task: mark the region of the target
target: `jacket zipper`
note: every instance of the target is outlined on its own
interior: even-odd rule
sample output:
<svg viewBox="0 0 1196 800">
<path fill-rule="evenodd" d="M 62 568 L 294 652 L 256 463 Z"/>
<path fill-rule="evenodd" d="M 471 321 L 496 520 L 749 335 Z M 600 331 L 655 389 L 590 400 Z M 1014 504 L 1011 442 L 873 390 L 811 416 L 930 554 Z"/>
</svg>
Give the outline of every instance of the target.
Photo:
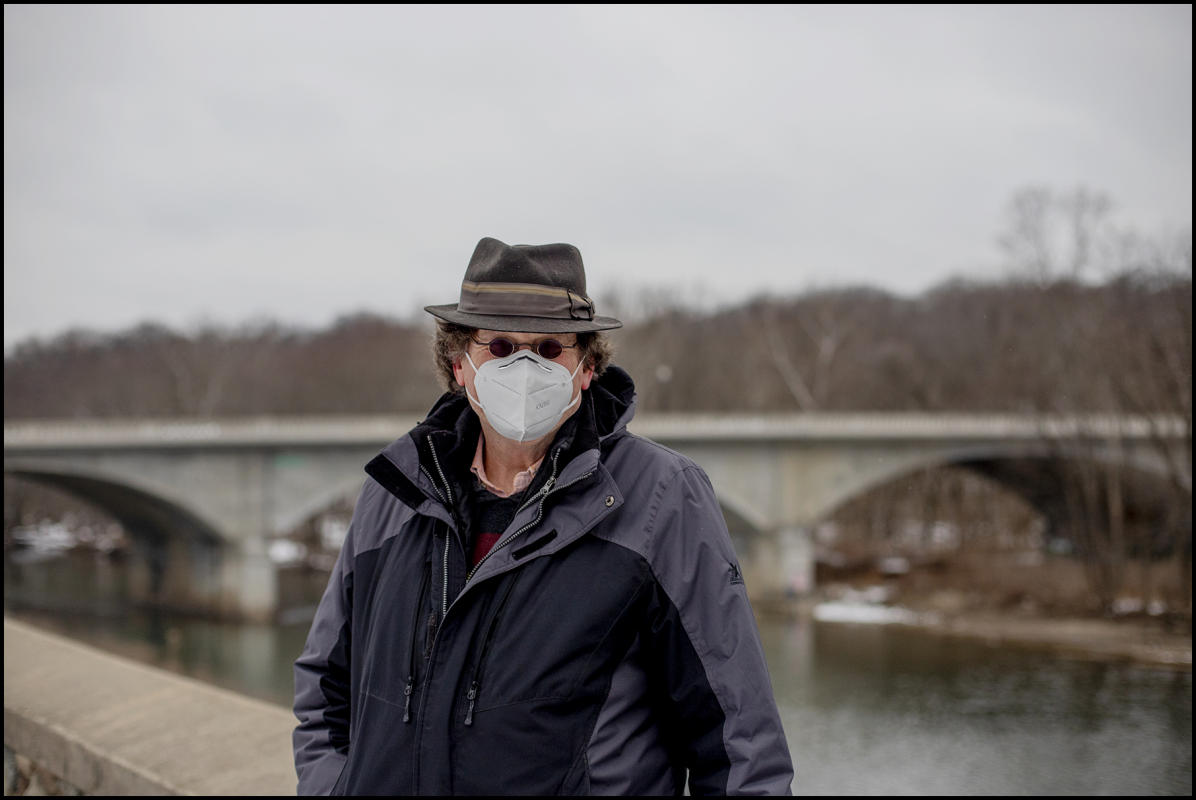
<svg viewBox="0 0 1196 800">
<path fill-rule="evenodd" d="M 449 536 L 447 531 L 443 557 L 443 588 L 441 621 L 446 616 L 448 605 L 448 560 Z M 443 483 L 448 497 L 450 516 L 452 513 L 453 499 L 451 487 L 440 464 L 430 435 L 427 440 L 434 464 Z"/>
<path fill-rule="evenodd" d="M 489 644 L 497 627 L 506 604 L 520 573 L 516 572 L 512 577 L 488 626 L 480 648 L 467 694 L 468 705 L 464 723 L 468 727 L 473 724 L 473 714 Z M 539 494 L 540 500 L 536 519 L 515 532 L 505 541 L 495 546 L 474 568 L 467 577 L 467 583 L 491 554 L 495 551 L 505 546 L 539 522 L 543 515 L 544 503 L 554 488 L 559 450 L 553 454 L 553 472 Z M 563 485 L 555 488 L 557 490 L 563 490 L 591 476 L 594 471 L 592 470 Z M 532 497 L 521 507 L 520 511 L 536 499 Z"/>
<path fill-rule="evenodd" d="M 427 477 L 438 497 L 442 503 L 446 502 L 446 499 L 444 495 L 440 490 L 439 486 L 436 484 L 435 479 L 421 463 L 420 467 L 420 471 Z"/>
<path fill-rule="evenodd" d="M 569 487 L 589 477 L 595 472 L 592 470 L 567 483 L 560 486 L 554 486 L 557 472 L 557 460 L 561 451 L 559 449 L 553 453 L 553 472 L 537 496 L 530 498 L 518 509 L 517 514 L 539 497 L 539 505 L 536 518 L 504 540 L 497 543 L 474 567 L 467 575 L 466 584 L 471 579 L 488 559 L 498 551 L 507 546 L 528 530 L 538 524 L 543 516 L 544 504 L 549 494 Z"/>
<path fill-rule="evenodd" d="M 443 558 L 444 584 L 444 594 L 442 602 L 442 619 L 447 610 L 447 577 L 448 543 L 449 532 L 446 527 L 446 540 Z M 420 470 L 428 479 L 441 502 L 449 506 L 450 516 L 452 512 L 451 505 L 436 483 L 434 478 L 421 463 Z M 433 446 L 429 438 L 428 444 L 438 471 L 451 499 L 451 490 L 440 466 Z"/>
<path fill-rule="evenodd" d="M 416 665 L 416 649 L 424 598 L 429 582 L 431 569 L 430 563 L 425 562 L 421 583 L 412 619 L 409 658 L 409 675 L 404 693 L 405 697 L 404 710 L 402 719 L 403 723 L 409 723 L 411 699 L 414 689 Z"/>
<path fill-rule="evenodd" d="M 466 726 L 472 726 L 475 703 L 480 686 L 480 682 L 487 652 L 494 633 L 497 628 L 506 604 L 521 573 L 517 573 L 512 575 L 490 621 L 478 652 L 473 673 L 467 695 L 469 703 L 464 722 Z"/>
<path fill-rule="evenodd" d="M 504 547 L 517 537 L 538 523 L 543 514 L 544 503 L 555 482 L 561 448 L 553 453 L 553 471 L 545 485 L 539 493 L 540 502 L 536 519 L 520 529 L 507 540 L 496 544 L 467 576 L 466 583 L 483 563 L 497 550 Z M 448 580 L 448 561 L 449 531 L 446 531 L 443 564 L 443 595 L 441 621 L 434 636 L 428 656 L 429 660 L 434 655 L 439 639 L 439 629 L 443 626 L 448 610 L 447 592 Z M 429 437 L 428 444 L 435 465 L 451 501 L 452 495 L 451 489 L 440 465 L 433 443 Z M 593 475 L 595 470 L 591 470 L 557 489 L 567 488 Z M 419 786 L 419 762 L 417 757 L 415 764 L 414 785 Z M 516 515 L 536 499 L 534 495 L 516 511 Z M 418 731 L 414 750 L 418 753 L 420 746 Z M 473 696 L 471 700 L 476 700 L 476 687 L 473 687 Z M 426 692 L 422 703 L 426 701 Z"/>
</svg>

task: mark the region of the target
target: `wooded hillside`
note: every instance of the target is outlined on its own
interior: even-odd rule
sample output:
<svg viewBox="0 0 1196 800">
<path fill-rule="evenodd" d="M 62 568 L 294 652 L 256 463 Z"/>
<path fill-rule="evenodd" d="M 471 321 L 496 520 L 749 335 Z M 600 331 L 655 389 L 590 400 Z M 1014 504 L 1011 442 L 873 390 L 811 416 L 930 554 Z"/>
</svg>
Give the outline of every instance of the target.
<svg viewBox="0 0 1196 800">
<path fill-rule="evenodd" d="M 641 411 L 1024 411 L 1165 412 L 1191 417 L 1192 287 L 1190 274 L 1128 272 L 1098 286 L 1065 279 L 1052 282 L 949 283 L 912 299 L 866 288 L 844 288 L 784 298 L 762 298 L 717 312 L 666 309 L 611 333 L 616 359 L 636 380 Z M 371 315 L 346 316 L 326 330 L 304 332 L 273 325 L 183 333 L 150 323 L 108 336 L 75 332 L 18 345 L 4 360 L 4 411 L 6 419 L 419 413 L 427 410 L 440 392 L 430 362 L 431 317 L 420 325 Z"/>
</svg>

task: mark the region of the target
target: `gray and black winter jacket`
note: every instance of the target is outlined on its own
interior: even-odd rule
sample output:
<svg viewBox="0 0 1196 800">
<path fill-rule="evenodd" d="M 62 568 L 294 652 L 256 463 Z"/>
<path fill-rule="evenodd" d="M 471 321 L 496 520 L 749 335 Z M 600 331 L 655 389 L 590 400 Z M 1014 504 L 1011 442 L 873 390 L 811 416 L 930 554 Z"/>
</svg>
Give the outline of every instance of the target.
<svg viewBox="0 0 1196 800">
<path fill-rule="evenodd" d="M 559 430 L 522 506 L 498 543 L 471 571 L 466 558 L 470 519 L 466 481 L 481 425 L 463 396 L 445 394 L 426 419 L 372 460 L 347 536 L 295 670 L 295 751 L 299 794 L 678 794 L 687 786 L 692 794 L 788 794 L 793 772 L 757 630 L 723 518 L 706 474 L 688 458 L 625 430 L 634 408 L 634 389 L 628 374 L 613 366 L 585 392 L 580 408 Z"/>
</svg>

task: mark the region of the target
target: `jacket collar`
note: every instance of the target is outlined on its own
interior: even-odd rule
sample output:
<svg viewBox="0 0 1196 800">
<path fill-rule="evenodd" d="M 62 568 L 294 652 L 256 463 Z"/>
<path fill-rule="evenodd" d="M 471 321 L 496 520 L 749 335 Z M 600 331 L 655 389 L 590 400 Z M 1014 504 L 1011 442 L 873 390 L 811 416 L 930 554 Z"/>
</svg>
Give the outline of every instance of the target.
<svg viewBox="0 0 1196 800">
<path fill-rule="evenodd" d="M 466 494 L 464 483 L 481 428 L 480 421 L 463 394 L 448 392 L 441 396 L 425 418 L 408 433 L 393 442 L 366 465 L 366 471 L 385 488 L 415 510 L 452 522 L 452 516 L 463 511 Z M 611 366 L 585 391 L 578 409 L 558 430 L 544 462 L 528 490 L 529 495 L 539 490 L 550 474 L 550 459 L 557 453 L 558 482 L 563 483 L 575 472 L 578 476 L 599 459 L 599 451 L 624 431 L 634 414 L 636 399 L 634 385 L 629 375 L 619 367 Z"/>
</svg>

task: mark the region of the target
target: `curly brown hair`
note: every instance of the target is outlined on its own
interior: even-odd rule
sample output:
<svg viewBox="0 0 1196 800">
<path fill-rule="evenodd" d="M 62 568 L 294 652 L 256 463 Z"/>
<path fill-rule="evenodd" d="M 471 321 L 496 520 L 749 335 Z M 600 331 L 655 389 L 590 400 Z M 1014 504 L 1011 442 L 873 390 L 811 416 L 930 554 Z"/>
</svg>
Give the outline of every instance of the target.
<svg viewBox="0 0 1196 800">
<path fill-rule="evenodd" d="M 464 355 L 469 344 L 477 329 L 438 320 L 433 347 L 433 356 L 436 372 L 442 383 L 449 391 L 459 393 L 464 390 L 456 381 L 452 365 Z M 584 360 L 594 371 L 594 377 L 599 377 L 610 363 L 613 353 L 613 348 L 608 338 L 601 332 L 578 333 L 576 342 Z"/>
</svg>

